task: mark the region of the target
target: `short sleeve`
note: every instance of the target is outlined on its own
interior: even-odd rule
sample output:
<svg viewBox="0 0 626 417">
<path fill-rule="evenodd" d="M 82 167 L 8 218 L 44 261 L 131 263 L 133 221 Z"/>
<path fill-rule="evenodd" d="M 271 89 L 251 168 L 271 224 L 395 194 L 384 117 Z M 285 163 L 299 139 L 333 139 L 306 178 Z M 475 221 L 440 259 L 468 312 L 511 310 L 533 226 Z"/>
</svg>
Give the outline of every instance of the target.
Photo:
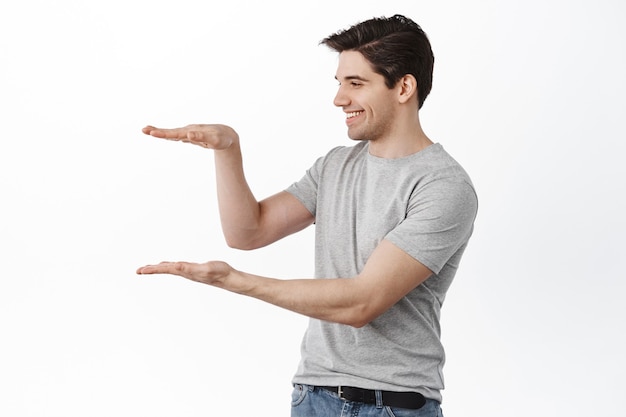
<svg viewBox="0 0 626 417">
<path fill-rule="evenodd" d="M 466 244 L 472 234 L 474 221 L 477 213 L 478 203 L 474 188 L 466 179 L 457 177 L 450 177 L 433 180 L 427 184 L 414 190 L 408 205 L 406 218 L 387 234 L 386 238 L 407 253 L 430 269 L 433 273 L 438 274 L 448 261 L 460 248 Z"/>
<path fill-rule="evenodd" d="M 322 169 L 324 162 L 324 157 L 320 157 L 315 162 L 306 172 L 304 176 L 298 181 L 289 186 L 286 191 L 295 196 L 311 213 L 315 218 L 316 212 L 318 188 Z"/>
</svg>

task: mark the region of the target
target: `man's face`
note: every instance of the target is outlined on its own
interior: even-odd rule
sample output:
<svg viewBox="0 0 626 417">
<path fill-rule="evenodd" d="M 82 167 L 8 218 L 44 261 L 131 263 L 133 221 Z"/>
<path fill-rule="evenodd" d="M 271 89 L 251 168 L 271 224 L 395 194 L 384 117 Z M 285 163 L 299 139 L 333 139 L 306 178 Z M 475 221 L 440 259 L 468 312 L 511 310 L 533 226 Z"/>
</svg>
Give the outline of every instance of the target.
<svg viewBox="0 0 626 417">
<path fill-rule="evenodd" d="M 396 113 L 397 102 L 395 89 L 388 89 L 383 76 L 373 71 L 372 67 L 360 52 L 352 51 L 344 51 L 339 56 L 339 61 L 336 78 L 339 82 L 339 88 L 334 101 L 335 105 L 342 108 L 346 115 L 346 124 L 348 128 L 348 136 L 354 140 L 367 140 L 374 141 L 384 138 L 391 131 Z"/>
</svg>

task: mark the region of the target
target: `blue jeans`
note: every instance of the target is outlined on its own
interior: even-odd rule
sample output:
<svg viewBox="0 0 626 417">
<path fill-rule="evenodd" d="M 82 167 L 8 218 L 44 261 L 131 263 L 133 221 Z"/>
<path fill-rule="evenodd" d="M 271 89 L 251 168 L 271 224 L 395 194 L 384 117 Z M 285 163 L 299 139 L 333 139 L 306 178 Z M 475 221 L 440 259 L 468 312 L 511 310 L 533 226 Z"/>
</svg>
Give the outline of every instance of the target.
<svg viewBox="0 0 626 417">
<path fill-rule="evenodd" d="M 428 399 L 423 407 L 417 410 L 390 407 L 379 404 L 366 404 L 348 401 L 341 399 L 336 393 L 328 391 L 324 389 L 307 385 L 295 384 L 292 394 L 292 400 L 291 417 L 388 417 L 443 417 L 439 402 Z"/>
</svg>

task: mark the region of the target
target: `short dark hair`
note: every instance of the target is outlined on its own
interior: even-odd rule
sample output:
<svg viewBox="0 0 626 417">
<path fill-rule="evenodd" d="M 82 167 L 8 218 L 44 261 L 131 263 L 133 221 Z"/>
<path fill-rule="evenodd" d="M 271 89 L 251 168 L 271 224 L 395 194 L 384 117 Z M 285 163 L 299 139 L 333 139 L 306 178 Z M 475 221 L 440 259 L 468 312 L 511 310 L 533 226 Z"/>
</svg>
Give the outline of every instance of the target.
<svg viewBox="0 0 626 417">
<path fill-rule="evenodd" d="M 370 63 L 375 71 L 383 76 L 388 87 L 393 88 L 401 78 L 408 74 L 412 75 L 416 78 L 418 90 L 418 108 L 421 108 L 432 87 L 432 77 L 434 62 L 434 57 L 428 37 L 417 23 L 407 17 L 397 14 L 389 18 L 384 17 L 374 18 L 357 24 L 331 35 L 319 42 L 340 53 L 347 50 L 360 52 Z"/>
</svg>

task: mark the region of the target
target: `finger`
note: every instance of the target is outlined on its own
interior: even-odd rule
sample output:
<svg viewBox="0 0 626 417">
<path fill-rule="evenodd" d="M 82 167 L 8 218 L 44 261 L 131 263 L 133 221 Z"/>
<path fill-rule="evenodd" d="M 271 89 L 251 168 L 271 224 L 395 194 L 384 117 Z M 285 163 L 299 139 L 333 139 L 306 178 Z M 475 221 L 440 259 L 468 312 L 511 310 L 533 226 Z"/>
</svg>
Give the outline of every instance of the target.
<svg viewBox="0 0 626 417">
<path fill-rule="evenodd" d="M 142 132 L 147 135 L 159 137 L 165 137 L 166 135 L 165 131 L 167 130 L 171 131 L 176 129 L 162 129 L 149 125 L 143 128 L 142 127 Z"/>
<path fill-rule="evenodd" d="M 143 133 L 151 136 L 164 139 L 175 140 L 187 140 L 189 130 L 186 128 L 164 129 L 158 128 L 151 126 L 147 126 L 142 129 Z"/>
<path fill-rule="evenodd" d="M 169 274 L 180 275 L 182 271 L 182 266 L 180 262 L 162 262 L 156 265 L 148 265 L 141 267 L 137 269 L 136 273 L 140 275 L 161 274 Z"/>
<path fill-rule="evenodd" d="M 142 127 L 142 132 L 147 135 L 150 135 L 150 132 L 157 129 L 156 127 L 149 125 L 148 125 L 143 128 Z"/>
</svg>

